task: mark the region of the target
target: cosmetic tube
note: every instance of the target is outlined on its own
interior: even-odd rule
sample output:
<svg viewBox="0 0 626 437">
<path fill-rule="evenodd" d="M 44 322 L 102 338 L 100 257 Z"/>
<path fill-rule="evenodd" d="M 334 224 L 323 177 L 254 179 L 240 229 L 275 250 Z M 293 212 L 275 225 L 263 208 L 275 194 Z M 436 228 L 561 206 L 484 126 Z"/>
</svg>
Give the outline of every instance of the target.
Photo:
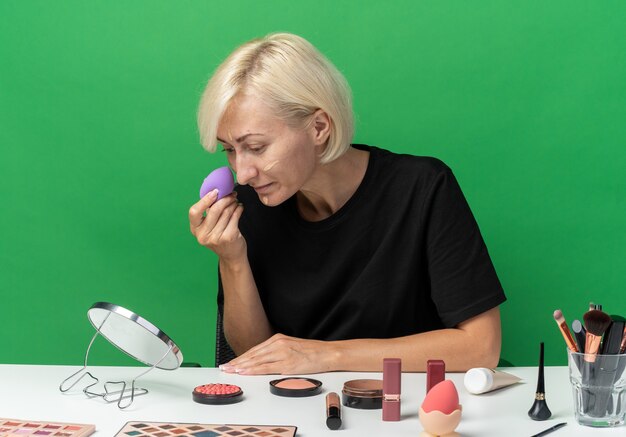
<svg viewBox="0 0 626 437">
<path fill-rule="evenodd" d="M 383 386 L 382 421 L 399 421 L 401 416 L 400 411 L 401 377 L 401 360 L 396 358 L 385 358 L 383 361 Z"/>
<path fill-rule="evenodd" d="M 445 362 L 442 360 L 427 360 L 427 377 L 426 392 L 428 393 L 432 387 L 445 380 Z"/>
<path fill-rule="evenodd" d="M 511 374 L 504 372 L 487 368 L 472 368 L 466 372 L 464 379 L 464 385 L 468 392 L 474 394 L 481 394 L 502 388 L 519 382 L 521 378 Z"/>
<path fill-rule="evenodd" d="M 326 397 L 326 423 L 328 428 L 332 430 L 336 430 L 340 428 L 342 423 L 341 414 L 341 405 L 340 400 L 338 394 L 334 392 L 329 392 Z"/>
</svg>

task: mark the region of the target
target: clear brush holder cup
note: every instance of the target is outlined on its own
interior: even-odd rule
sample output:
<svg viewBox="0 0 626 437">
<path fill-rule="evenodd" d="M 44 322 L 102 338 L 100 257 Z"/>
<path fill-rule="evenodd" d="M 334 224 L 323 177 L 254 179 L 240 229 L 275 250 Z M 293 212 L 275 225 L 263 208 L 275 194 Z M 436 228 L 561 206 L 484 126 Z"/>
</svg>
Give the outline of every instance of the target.
<svg viewBox="0 0 626 437">
<path fill-rule="evenodd" d="M 574 399 L 575 417 L 579 424 L 594 427 L 614 427 L 624 425 L 626 417 L 626 354 L 614 355 L 593 355 L 568 351 L 568 359 L 569 375 Z"/>
</svg>

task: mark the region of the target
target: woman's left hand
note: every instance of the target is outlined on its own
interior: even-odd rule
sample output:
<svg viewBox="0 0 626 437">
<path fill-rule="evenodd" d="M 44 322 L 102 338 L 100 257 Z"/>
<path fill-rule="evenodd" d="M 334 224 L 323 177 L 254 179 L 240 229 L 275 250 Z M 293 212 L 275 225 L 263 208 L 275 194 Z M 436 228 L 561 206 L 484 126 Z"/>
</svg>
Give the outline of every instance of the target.
<svg viewBox="0 0 626 437">
<path fill-rule="evenodd" d="M 228 373 L 237 373 L 243 375 L 278 374 L 305 374 L 332 371 L 330 361 L 332 357 L 329 352 L 330 346 L 328 342 L 316 340 L 308 340 L 279 334 L 275 334 L 267 340 L 250 349 L 240 356 L 226 364 L 220 366 L 221 370 Z"/>
</svg>

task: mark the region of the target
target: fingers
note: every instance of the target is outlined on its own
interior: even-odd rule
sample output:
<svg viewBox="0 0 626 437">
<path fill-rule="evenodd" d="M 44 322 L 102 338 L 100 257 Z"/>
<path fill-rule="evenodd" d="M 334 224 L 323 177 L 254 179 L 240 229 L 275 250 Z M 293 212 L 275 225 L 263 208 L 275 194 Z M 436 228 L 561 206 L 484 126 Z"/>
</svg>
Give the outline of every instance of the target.
<svg viewBox="0 0 626 437">
<path fill-rule="evenodd" d="M 274 362 L 272 363 L 264 364 L 244 369 L 238 372 L 239 375 L 263 375 L 278 374 L 282 374 L 281 370 L 281 366 L 279 362 Z"/>
<path fill-rule="evenodd" d="M 234 200 L 231 203 L 224 207 L 221 211 L 217 210 L 209 210 L 203 224 L 199 228 L 209 231 L 211 236 L 211 240 L 215 243 L 220 240 L 238 205 Z"/>
<path fill-rule="evenodd" d="M 239 219 L 243 211 L 243 206 L 238 204 L 236 200 L 236 194 L 231 194 L 215 202 L 216 193 L 211 192 L 200 201 L 191 207 L 189 215 L 190 227 L 190 231 L 197 239 L 199 243 L 213 249 L 223 241 L 233 241 L 240 236 L 238 225 Z M 199 211 L 208 204 L 210 205 L 203 216 L 204 210 Z"/>
<path fill-rule="evenodd" d="M 236 208 L 226 226 L 222 234 L 224 238 L 231 239 L 235 237 L 240 235 L 238 225 L 240 219 L 243 213 L 244 209 L 242 204 L 238 204 Z"/>
<path fill-rule="evenodd" d="M 215 201 L 217 199 L 218 191 L 219 190 L 215 189 L 210 192 L 202 198 L 190 208 L 189 213 L 189 220 L 191 229 L 193 234 L 194 229 L 202 223 L 205 210 L 209 208 Z"/>
<path fill-rule="evenodd" d="M 226 373 L 235 373 L 243 375 L 282 373 L 287 355 L 284 351 L 276 351 L 272 350 L 262 354 L 256 355 L 238 363 L 233 362 L 220 366 L 220 369 Z"/>
<path fill-rule="evenodd" d="M 227 373 L 236 373 L 244 375 L 261 374 L 271 374 L 280 373 L 285 369 L 285 364 L 292 352 L 287 342 L 288 337 L 278 334 L 273 336 L 269 339 L 252 348 L 240 356 L 226 364 L 220 366 L 221 370 Z"/>
<path fill-rule="evenodd" d="M 275 334 L 275 335 L 253 347 L 238 357 L 234 359 L 230 362 L 228 364 L 235 367 L 244 365 L 246 363 L 258 357 L 263 357 L 270 353 L 271 351 L 276 349 L 275 344 L 280 340 L 284 340 L 288 338 L 287 336 L 280 334 Z M 279 348 L 285 344 L 278 346 Z"/>
<path fill-rule="evenodd" d="M 241 355 L 232 360 L 222 367 L 227 368 L 238 369 L 246 363 L 250 362 L 250 360 L 254 359 L 257 355 L 262 356 L 268 352 L 267 346 L 271 344 L 272 336 L 271 338 L 255 346 L 247 351 Z"/>
<path fill-rule="evenodd" d="M 213 209 L 218 211 L 221 204 L 222 208 L 232 202 L 236 201 L 237 196 L 237 192 L 235 191 L 216 202 L 219 190 L 215 189 L 208 193 L 189 209 L 189 217 L 190 225 L 192 229 L 201 225 L 204 221 L 204 215 L 206 211 L 207 214 Z"/>
</svg>

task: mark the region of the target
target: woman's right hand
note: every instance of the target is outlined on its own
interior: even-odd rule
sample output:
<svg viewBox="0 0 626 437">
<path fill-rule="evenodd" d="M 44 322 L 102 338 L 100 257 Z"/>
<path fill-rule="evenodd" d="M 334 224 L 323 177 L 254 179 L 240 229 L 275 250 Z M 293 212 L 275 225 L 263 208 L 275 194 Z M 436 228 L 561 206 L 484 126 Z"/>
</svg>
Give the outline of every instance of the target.
<svg viewBox="0 0 626 437">
<path fill-rule="evenodd" d="M 218 193 L 216 189 L 206 195 L 190 208 L 189 213 L 190 230 L 200 244 L 214 251 L 222 260 L 226 261 L 239 259 L 246 254 L 246 242 L 239 230 L 238 223 L 243 211 L 243 206 L 237 202 L 236 191 L 216 202 Z"/>
</svg>

